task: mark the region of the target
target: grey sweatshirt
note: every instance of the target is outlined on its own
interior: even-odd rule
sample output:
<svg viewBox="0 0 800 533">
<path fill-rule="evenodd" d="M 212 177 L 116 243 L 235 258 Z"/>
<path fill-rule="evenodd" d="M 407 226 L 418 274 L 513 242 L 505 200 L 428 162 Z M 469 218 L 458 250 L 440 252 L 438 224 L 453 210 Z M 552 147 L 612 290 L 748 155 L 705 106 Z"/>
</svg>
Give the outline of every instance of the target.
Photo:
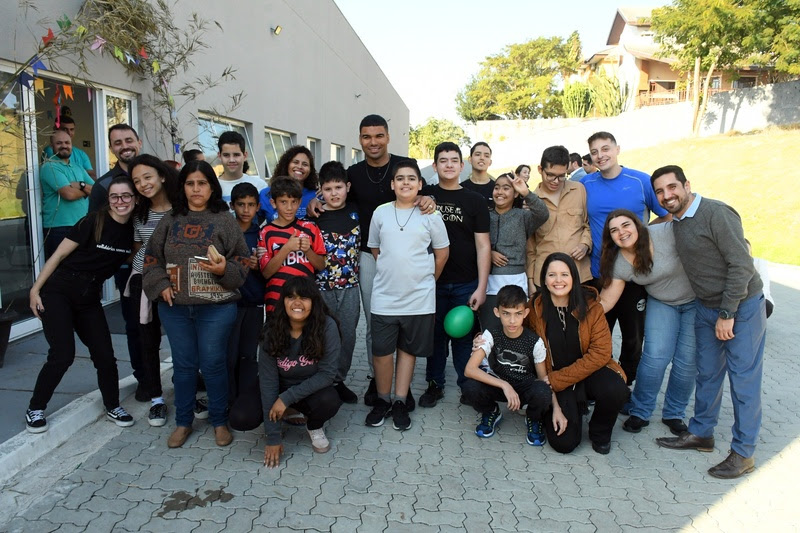
<svg viewBox="0 0 800 533">
<path fill-rule="evenodd" d="M 264 420 L 264 427 L 268 445 L 276 445 L 281 443 L 281 423 L 269 421 L 269 411 L 279 397 L 287 407 L 332 384 L 336 376 L 341 348 L 340 336 L 335 321 L 328 316 L 325 328 L 325 353 L 319 361 L 315 361 L 302 353 L 302 336 L 292 340 L 287 353 L 276 358 L 268 354 L 268 347 L 266 339 L 262 342 L 258 358 L 260 390 Z"/>
<path fill-rule="evenodd" d="M 702 304 L 710 308 L 736 312 L 740 302 L 758 293 L 762 288 L 762 282 L 754 267 L 752 258 L 748 252 L 739 215 L 733 208 L 719 201 L 703 197 L 694 216 L 673 221 L 673 228 L 677 251 L 694 292 Z"/>
<path fill-rule="evenodd" d="M 499 214 L 494 210 L 490 210 L 490 238 L 492 250 L 503 254 L 508 260 L 507 265 L 502 267 L 492 265 L 491 275 L 510 275 L 524 273 L 526 264 L 526 248 L 527 240 L 549 217 L 549 210 L 539 196 L 531 192 L 525 198 L 530 210 L 514 208 L 503 214 Z"/>
</svg>

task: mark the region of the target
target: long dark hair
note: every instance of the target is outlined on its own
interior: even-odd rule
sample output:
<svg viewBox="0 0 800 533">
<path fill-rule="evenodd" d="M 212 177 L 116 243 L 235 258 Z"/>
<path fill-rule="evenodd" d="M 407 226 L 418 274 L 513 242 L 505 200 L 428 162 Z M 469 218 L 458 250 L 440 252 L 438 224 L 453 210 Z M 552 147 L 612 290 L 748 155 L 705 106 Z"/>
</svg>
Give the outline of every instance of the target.
<svg viewBox="0 0 800 533">
<path fill-rule="evenodd" d="M 111 208 L 110 199 L 107 204 L 97 212 L 94 235 L 95 237 L 95 242 L 100 242 L 106 218 L 110 216 Z M 121 175 L 112 179 L 108 186 L 108 194 L 110 194 L 112 186 L 120 184 L 128 186 L 133 194 L 132 202 L 136 202 L 140 197 L 133 183 L 127 175 Z"/>
<path fill-rule="evenodd" d="M 319 179 L 315 167 L 314 157 L 310 150 L 306 147 L 301 145 L 296 145 L 291 147 L 281 156 L 274 169 L 272 176 L 292 176 L 289 172 L 289 164 L 297 155 L 302 153 L 307 156 L 310 166 L 309 176 L 304 180 L 302 184 L 305 189 L 317 191 Z"/>
<path fill-rule="evenodd" d="M 601 287 L 606 288 L 612 280 L 614 265 L 620 250 L 611 237 L 609 225 L 611 220 L 618 217 L 625 217 L 632 221 L 638 232 L 638 239 L 634 246 L 634 256 L 633 269 L 636 274 L 645 275 L 651 272 L 653 264 L 653 259 L 650 247 L 650 238 L 648 229 L 634 213 L 626 209 L 618 209 L 611 212 L 606 219 L 602 234 L 602 243 L 600 263 L 601 281 Z"/>
<path fill-rule="evenodd" d="M 566 253 L 556 252 L 547 256 L 543 264 L 540 275 L 540 296 L 542 300 L 542 306 L 543 318 L 547 321 L 551 319 L 556 319 L 557 315 L 556 306 L 553 304 L 551 296 L 546 284 L 547 271 L 551 263 L 558 261 L 564 262 L 567 266 L 573 281 L 573 285 L 569 295 L 568 310 L 569 314 L 575 312 L 579 321 L 582 321 L 586 317 L 588 310 L 587 298 L 584 292 L 584 288 L 580 284 L 580 275 L 577 267 L 572 257 Z"/>
<path fill-rule="evenodd" d="M 273 357 L 285 355 L 288 350 L 291 339 L 291 325 L 284 304 L 286 297 L 291 295 L 311 299 L 311 312 L 303 326 L 301 350 L 304 355 L 315 360 L 319 360 L 323 357 L 325 350 L 325 333 L 327 318 L 330 314 L 315 283 L 311 278 L 303 276 L 298 276 L 289 278 L 282 288 L 280 298 L 273 311 L 272 315 L 265 324 L 262 336 L 267 342 L 267 354 Z"/>
<path fill-rule="evenodd" d="M 164 180 L 162 186 L 171 205 L 178 202 L 178 172 L 157 157 L 149 154 L 140 154 L 132 160 L 128 167 L 128 172 L 132 180 L 133 170 L 136 166 L 146 166 L 154 169 L 160 178 Z M 134 216 L 144 224 L 147 222 L 150 209 L 152 205 L 152 200 L 140 195 L 139 200 L 134 211 Z"/>
<path fill-rule="evenodd" d="M 208 181 L 212 190 L 211 195 L 206 207 L 213 213 L 217 213 L 227 211 L 229 207 L 222 198 L 222 191 L 221 186 L 212 166 L 205 161 L 196 160 L 188 163 L 181 170 L 178 177 L 178 188 L 176 200 L 173 204 L 173 213 L 179 215 L 187 215 L 189 211 L 188 202 L 186 195 L 184 186 L 188 175 L 197 171 L 201 172 Z"/>
</svg>

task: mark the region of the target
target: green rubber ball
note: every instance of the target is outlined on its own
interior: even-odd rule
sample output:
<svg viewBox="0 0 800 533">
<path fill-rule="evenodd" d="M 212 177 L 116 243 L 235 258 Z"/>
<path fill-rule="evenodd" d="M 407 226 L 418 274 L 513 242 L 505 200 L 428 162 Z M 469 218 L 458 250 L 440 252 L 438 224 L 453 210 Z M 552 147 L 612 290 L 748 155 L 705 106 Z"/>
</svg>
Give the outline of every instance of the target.
<svg viewBox="0 0 800 533">
<path fill-rule="evenodd" d="M 474 313 L 470 307 L 466 305 L 461 305 L 450 310 L 445 317 L 444 322 L 444 328 L 447 334 L 453 338 L 461 338 L 470 333 L 474 325 L 475 319 Z"/>
</svg>

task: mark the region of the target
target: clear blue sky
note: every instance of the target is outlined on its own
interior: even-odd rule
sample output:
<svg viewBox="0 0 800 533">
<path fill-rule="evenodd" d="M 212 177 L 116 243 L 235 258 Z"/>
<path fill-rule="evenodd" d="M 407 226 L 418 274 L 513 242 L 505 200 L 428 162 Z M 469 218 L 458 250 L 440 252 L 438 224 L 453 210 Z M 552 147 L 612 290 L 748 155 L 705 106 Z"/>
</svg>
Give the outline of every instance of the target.
<svg viewBox="0 0 800 533">
<path fill-rule="evenodd" d="M 477 70 L 484 57 L 500 52 L 507 45 L 541 37 L 559 36 L 565 38 L 575 29 L 580 33 L 585 58 L 604 46 L 617 9 L 621 6 L 655 7 L 668 4 L 669 0 L 639 0 L 635 2 L 619 4 L 610 0 L 576 0 L 572 1 L 510 0 L 479 1 L 473 0 L 415 0 L 395 1 L 373 0 L 334 0 L 410 109 L 411 125 L 421 124 L 430 116 L 455 120 L 455 96 Z"/>
</svg>

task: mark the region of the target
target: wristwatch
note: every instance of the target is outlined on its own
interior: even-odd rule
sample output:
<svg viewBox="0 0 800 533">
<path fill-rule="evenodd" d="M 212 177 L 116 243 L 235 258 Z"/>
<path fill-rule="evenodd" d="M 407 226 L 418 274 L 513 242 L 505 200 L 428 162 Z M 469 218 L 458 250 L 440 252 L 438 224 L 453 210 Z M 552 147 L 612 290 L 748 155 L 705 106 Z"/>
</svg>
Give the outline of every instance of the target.
<svg viewBox="0 0 800 533">
<path fill-rule="evenodd" d="M 79 188 L 82 192 L 85 189 L 86 185 L 87 184 L 83 181 L 80 181 L 79 184 Z"/>
<path fill-rule="evenodd" d="M 734 319 L 736 315 L 736 313 L 735 312 L 731 312 L 720 308 L 719 313 L 719 318 L 724 319 L 722 320 Z"/>
</svg>

